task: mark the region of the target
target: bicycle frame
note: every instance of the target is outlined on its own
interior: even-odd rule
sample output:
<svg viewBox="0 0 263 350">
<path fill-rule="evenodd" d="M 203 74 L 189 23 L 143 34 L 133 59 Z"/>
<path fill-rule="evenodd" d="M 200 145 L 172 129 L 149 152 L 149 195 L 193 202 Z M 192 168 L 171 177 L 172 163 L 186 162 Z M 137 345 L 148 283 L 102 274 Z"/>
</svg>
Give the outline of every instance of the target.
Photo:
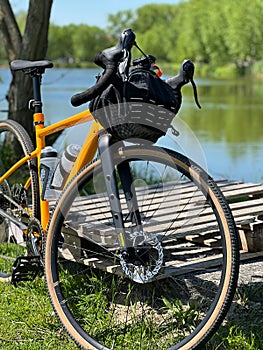
<svg viewBox="0 0 263 350">
<path fill-rule="evenodd" d="M 29 102 L 30 108 L 34 110 L 33 118 L 35 129 L 36 148 L 32 153 L 25 156 L 12 166 L 0 179 L 0 184 L 18 169 L 18 168 L 31 159 L 37 158 L 38 177 L 39 185 L 40 211 L 40 220 L 42 228 L 46 232 L 49 219 L 49 202 L 41 198 L 42 188 L 40 178 L 40 164 L 41 152 L 45 145 L 45 137 L 54 133 L 88 121 L 94 121 L 89 131 L 71 172 L 67 180 L 66 184 L 70 181 L 79 170 L 93 159 L 97 149 L 102 156 L 102 168 L 105 178 L 108 177 L 112 178 L 111 184 L 107 189 L 109 195 L 113 194 L 116 199 L 110 202 L 111 208 L 113 213 L 118 216 L 115 223 L 121 247 L 127 247 L 128 242 L 125 236 L 123 220 L 121 213 L 118 190 L 116 184 L 115 172 L 112 161 L 112 158 L 108 148 L 110 144 L 110 137 L 105 135 L 103 142 L 99 142 L 98 135 L 99 130 L 102 129 L 101 125 L 95 121 L 89 110 L 79 113 L 47 127 L 44 126 L 44 113 L 42 112 L 41 89 L 41 79 L 46 67 L 50 67 L 50 61 L 40 61 L 34 66 L 29 62 L 23 63 L 15 69 L 22 70 L 26 68 L 30 69 L 27 73 L 33 78 L 33 85 L 34 99 Z M 129 167 L 122 167 L 123 175 L 121 178 L 124 188 L 126 199 L 132 198 L 132 179 Z M 131 211 L 131 216 L 139 231 L 141 226 L 136 198 L 130 201 L 128 206 Z M 24 186 L 27 190 L 30 184 L 30 178 Z M 105 153 L 103 157 L 102 153 Z M 112 194 L 112 188 L 114 189 Z"/>
<path fill-rule="evenodd" d="M 31 153 L 21 159 L 10 168 L 0 179 L 0 184 L 4 181 L 20 167 L 30 159 L 37 158 L 38 169 L 39 185 L 40 192 L 41 192 L 40 169 L 40 161 L 41 151 L 45 146 L 45 137 L 59 131 L 62 131 L 66 129 L 92 120 L 93 122 L 84 142 L 73 168 L 67 180 L 68 183 L 82 167 L 93 159 L 98 147 L 98 132 L 101 128 L 100 124 L 95 121 L 89 110 L 84 111 L 79 113 L 49 126 L 44 126 L 44 113 L 34 113 L 33 120 L 34 120 L 36 137 L 36 149 Z M 40 204 L 41 224 L 45 232 L 46 230 L 49 219 L 49 204 L 47 200 L 42 200 L 40 195 Z M 31 183 L 29 178 L 24 187 L 27 189 Z"/>
</svg>

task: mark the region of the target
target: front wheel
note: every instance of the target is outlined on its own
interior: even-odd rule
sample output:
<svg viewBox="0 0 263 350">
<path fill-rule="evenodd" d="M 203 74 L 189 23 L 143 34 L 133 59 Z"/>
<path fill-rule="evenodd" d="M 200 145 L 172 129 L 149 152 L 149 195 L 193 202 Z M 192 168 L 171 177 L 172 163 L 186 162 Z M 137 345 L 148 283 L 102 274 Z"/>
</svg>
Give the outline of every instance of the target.
<svg viewBox="0 0 263 350">
<path fill-rule="evenodd" d="M 52 304 L 64 327 L 80 346 L 87 349 L 171 349 L 181 349 L 188 350 L 203 346 L 219 327 L 229 308 L 235 291 L 238 275 L 239 257 L 235 226 L 229 207 L 214 181 L 199 167 L 183 155 L 166 149 L 155 147 L 129 146 L 115 150 L 114 161 L 116 168 L 121 169 L 120 164 L 129 164 L 133 178 L 134 196 L 136 192 L 143 230 L 135 233 L 126 201 L 121 188 L 121 182 L 117 176 L 125 228 L 125 233 L 141 253 L 139 259 L 124 261 L 114 227 L 109 202 L 102 172 L 100 159 L 86 166 L 71 182 L 63 192 L 49 224 L 45 252 L 45 273 L 47 285 Z"/>
</svg>

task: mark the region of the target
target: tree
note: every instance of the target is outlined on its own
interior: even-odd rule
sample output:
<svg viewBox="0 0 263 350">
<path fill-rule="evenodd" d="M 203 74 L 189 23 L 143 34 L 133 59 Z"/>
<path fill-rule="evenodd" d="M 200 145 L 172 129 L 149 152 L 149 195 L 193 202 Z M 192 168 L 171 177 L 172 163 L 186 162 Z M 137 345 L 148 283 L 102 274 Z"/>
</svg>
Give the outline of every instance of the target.
<svg viewBox="0 0 263 350">
<path fill-rule="evenodd" d="M 174 44 L 177 38 L 177 31 L 175 27 L 173 31 L 167 29 L 170 29 L 172 24 L 177 16 L 177 6 L 175 5 L 152 4 L 143 6 L 137 9 L 136 13 L 137 17 L 134 21 L 132 27 L 138 35 L 138 43 L 146 53 L 155 55 L 158 60 L 167 61 L 169 60 L 169 55 L 173 49 Z"/>
<path fill-rule="evenodd" d="M 83 24 L 79 24 L 81 25 L 75 26 L 73 33 L 73 42 L 75 58 L 76 58 L 80 61 L 93 61 L 94 55 L 98 52 L 102 50 L 109 45 L 109 41 L 108 36 L 105 31 L 101 29 L 96 26 L 90 26 Z"/>
<path fill-rule="evenodd" d="M 67 60 L 72 57 L 74 56 L 73 35 L 73 31 L 72 26 L 74 25 L 64 26 L 59 26 L 52 24 L 50 25 L 49 34 L 49 42 L 47 55 L 52 59 L 58 59 Z"/>
<path fill-rule="evenodd" d="M 29 5 L 24 32 L 22 34 L 11 6 L 9 0 L 0 0 L 0 33 L 8 58 L 9 62 L 16 59 L 37 60 L 43 59 L 46 55 L 48 44 L 48 34 L 50 14 L 53 0 L 29 0 Z M 8 117 L 21 123 L 27 130 L 32 137 L 33 133 L 32 112 L 28 110 L 28 102 L 32 97 L 32 79 L 20 72 L 12 72 L 12 81 L 10 85 L 7 98 L 9 103 L 9 112 Z"/>
<path fill-rule="evenodd" d="M 108 17 L 108 23 L 109 23 L 108 27 L 108 31 L 113 35 L 117 37 L 119 36 L 119 35 L 124 29 L 133 27 L 134 15 L 134 11 L 130 10 L 126 10 L 124 11 L 120 11 L 114 14 L 109 14 Z"/>
</svg>

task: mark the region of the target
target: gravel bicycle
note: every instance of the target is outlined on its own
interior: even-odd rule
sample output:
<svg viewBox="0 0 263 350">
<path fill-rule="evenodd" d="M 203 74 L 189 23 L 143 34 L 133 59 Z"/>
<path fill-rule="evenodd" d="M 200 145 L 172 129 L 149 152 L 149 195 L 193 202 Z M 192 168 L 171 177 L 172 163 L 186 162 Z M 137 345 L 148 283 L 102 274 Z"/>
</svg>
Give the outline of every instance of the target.
<svg viewBox="0 0 263 350">
<path fill-rule="evenodd" d="M 126 140 L 115 138 L 95 120 L 92 125 L 57 201 L 47 200 L 43 194 L 45 186 L 41 173 L 41 152 L 45 147 L 46 136 L 58 131 L 94 119 L 89 109 L 49 126 L 44 125 L 41 96 L 41 78 L 45 71 L 53 66 L 51 62 L 46 60 L 34 62 L 19 60 L 11 63 L 12 71 L 23 71 L 33 78 L 34 97 L 29 106 L 34 109 L 35 147 L 23 127 L 13 120 L 0 121 L 1 164 L 0 191 L 0 224 L 1 254 L 0 261 L 1 279 L 11 279 L 14 283 L 35 278 L 40 268 L 44 266 L 46 283 L 52 305 L 65 329 L 80 347 L 89 349 L 194 349 L 202 347 L 216 331 L 225 317 L 233 298 L 238 278 L 239 252 L 235 225 L 229 207 L 220 190 L 211 177 L 199 166 L 185 155 L 138 138 Z M 95 86 L 72 97 L 73 105 L 80 105 L 101 94 L 110 83 L 116 71 L 131 56 L 131 48 L 136 45 L 134 32 L 126 30 L 121 35 L 117 46 L 102 51 L 104 73 Z M 217 237 L 218 244 L 214 246 L 202 242 L 194 244 L 187 240 L 187 233 L 208 232 Z M 178 91 L 193 78 L 193 67 L 186 61 L 176 79 Z M 206 222 L 207 212 L 213 224 Z"/>
</svg>

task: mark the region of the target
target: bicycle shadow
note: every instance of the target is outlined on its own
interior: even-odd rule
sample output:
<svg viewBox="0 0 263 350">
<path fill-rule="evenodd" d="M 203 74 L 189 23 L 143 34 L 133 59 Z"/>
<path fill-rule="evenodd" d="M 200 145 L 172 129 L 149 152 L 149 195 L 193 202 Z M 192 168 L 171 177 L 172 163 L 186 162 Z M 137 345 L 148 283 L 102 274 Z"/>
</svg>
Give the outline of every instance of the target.
<svg viewBox="0 0 263 350">
<path fill-rule="evenodd" d="M 259 270 L 244 278 L 242 270 L 241 271 L 238 286 L 230 308 L 224 321 L 217 333 L 213 337 L 206 346 L 207 350 L 215 349 L 220 350 L 228 349 L 232 346 L 236 349 L 242 345 L 247 349 L 263 349 L 262 345 L 263 333 L 263 275 L 260 270 Z M 245 265 L 250 266 L 250 262 L 242 262 L 241 267 Z M 249 273 L 249 267 L 246 273 Z M 232 344 L 236 341 L 236 345 Z M 246 341 L 246 345 L 242 344 Z"/>
</svg>

